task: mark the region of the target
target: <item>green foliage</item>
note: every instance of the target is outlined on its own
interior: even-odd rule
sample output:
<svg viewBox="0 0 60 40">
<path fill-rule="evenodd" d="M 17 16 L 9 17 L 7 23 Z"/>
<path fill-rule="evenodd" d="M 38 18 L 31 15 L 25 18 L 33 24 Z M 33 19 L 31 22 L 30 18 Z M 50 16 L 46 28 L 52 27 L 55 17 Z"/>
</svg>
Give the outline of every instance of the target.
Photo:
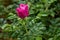
<svg viewBox="0 0 60 40">
<path fill-rule="evenodd" d="M 14 2 L 6 7 L 4 7 L 4 4 L 3 6 L 1 2 L 0 5 L 0 28 L 2 29 L 2 33 L 0 33 L 1 37 L 0 35 L 0 39 L 2 36 L 7 37 L 17 38 L 19 40 L 60 40 L 60 1 L 58 0 L 24 0 L 26 1 L 22 0 L 24 1 L 20 0 L 15 0 L 11 1 Z M 16 6 L 17 8 L 20 3 L 27 3 L 29 6 L 29 17 L 26 18 L 26 20 L 23 20 L 18 17 L 16 13 Z"/>
</svg>

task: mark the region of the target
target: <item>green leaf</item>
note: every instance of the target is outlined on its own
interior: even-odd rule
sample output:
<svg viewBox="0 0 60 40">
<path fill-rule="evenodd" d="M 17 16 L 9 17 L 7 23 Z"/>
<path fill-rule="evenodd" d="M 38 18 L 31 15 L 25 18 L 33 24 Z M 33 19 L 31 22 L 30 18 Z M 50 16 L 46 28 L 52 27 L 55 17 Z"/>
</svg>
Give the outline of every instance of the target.
<svg viewBox="0 0 60 40">
<path fill-rule="evenodd" d="M 42 37 L 38 37 L 40 36 L 36 37 L 36 40 L 42 40 Z"/>
</svg>

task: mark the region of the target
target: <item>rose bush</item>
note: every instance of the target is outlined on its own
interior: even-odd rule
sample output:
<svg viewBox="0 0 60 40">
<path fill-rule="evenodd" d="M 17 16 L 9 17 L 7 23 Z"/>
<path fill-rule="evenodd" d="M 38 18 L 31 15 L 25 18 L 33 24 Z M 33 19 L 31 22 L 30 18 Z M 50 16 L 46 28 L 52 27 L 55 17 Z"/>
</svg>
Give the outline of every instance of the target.
<svg viewBox="0 0 60 40">
<path fill-rule="evenodd" d="M 6 6 L 2 5 L 3 0 L 1 3 L 0 1 L 0 38 L 5 37 L 3 38 L 8 38 L 6 37 L 11 38 L 16 38 L 13 40 L 17 39 L 18 40 L 60 40 L 60 0 L 12 0 L 13 3 L 8 5 L 9 6 Z M 26 18 L 26 20 L 21 20 L 25 18 Z M 23 7 L 20 5 L 23 4 Z M 26 4 L 27 4 L 29 5 L 25 5 Z M 29 9 L 28 7 L 29 6 Z M 30 17 L 27 17 L 28 16 Z"/>
</svg>

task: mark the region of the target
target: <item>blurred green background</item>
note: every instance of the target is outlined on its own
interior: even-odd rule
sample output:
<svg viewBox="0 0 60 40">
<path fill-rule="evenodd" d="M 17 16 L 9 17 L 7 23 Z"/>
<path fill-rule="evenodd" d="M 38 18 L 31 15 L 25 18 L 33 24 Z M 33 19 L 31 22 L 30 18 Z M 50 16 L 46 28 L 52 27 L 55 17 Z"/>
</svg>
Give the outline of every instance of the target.
<svg viewBox="0 0 60 40">
<path fill-rule="evenodd" d="M 0 40 L 60 40 L 60 0 L 0 0 Z M 18 17 L 16 13 L 16 8 L 17 8 L 19 4 L 21 4 L 22 3 L 30 5 L 29 6 L 29 17 L 27 17 L 26 21 L 23 21 L 23 20 Z M 26 27 L 28 31 L 28 34 L 27 34 L 25 29 L 23 25 L 24 25 L 25 22 L 26 22 Z"/>
</svg>

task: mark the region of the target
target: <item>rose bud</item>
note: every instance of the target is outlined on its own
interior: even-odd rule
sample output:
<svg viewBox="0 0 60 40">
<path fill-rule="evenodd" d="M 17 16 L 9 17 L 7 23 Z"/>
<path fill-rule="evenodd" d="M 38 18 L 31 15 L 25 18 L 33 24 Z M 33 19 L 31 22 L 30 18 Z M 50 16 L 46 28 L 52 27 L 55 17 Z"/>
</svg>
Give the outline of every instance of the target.
<svg viewBox="0 0 60 40">
<path fill-rule="evenodd" d="M 20 4 L 19 7 L 16 8 L 17 15 L 22 19 L 24 19 L 24 18 L 29 16 L 29 8 L 27 4 Z"/>
</svg>

